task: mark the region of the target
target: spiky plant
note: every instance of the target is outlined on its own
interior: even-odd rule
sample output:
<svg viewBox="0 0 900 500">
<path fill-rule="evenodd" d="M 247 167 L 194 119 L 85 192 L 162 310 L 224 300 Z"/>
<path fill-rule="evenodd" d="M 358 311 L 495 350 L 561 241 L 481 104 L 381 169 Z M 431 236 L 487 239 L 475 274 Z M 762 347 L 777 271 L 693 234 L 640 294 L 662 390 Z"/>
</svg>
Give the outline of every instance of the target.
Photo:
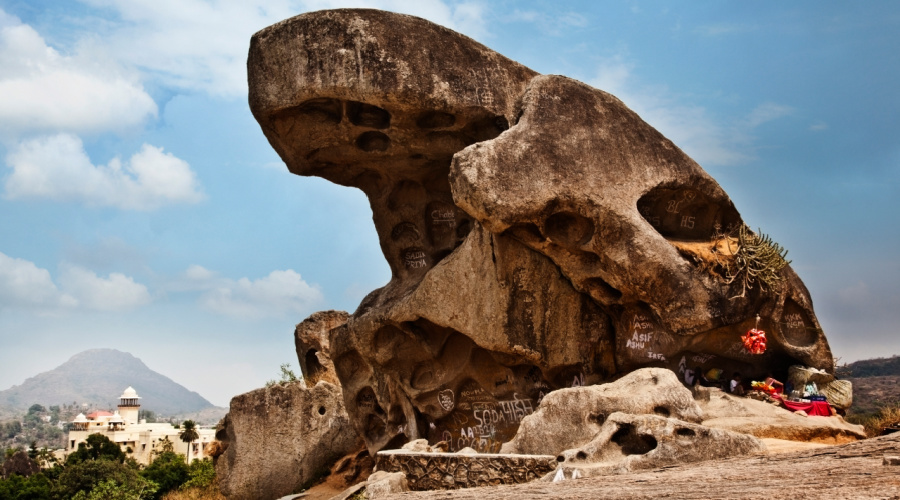
<svg viewBox="0 0 900 500">
<path fill-rule="evenodd" d="M 772 288 L 784 281 L 784 277 L 780 272 L 791 262 L 785 259 L 788 252 L 769 236 L 761 232 L 755 233 L 744 224 L 737 228 L 736 249 L 731 249 L 731 258 L 719 263 L 725 268 L 725 283 L 730 284 L 737 282 L 741 284 L 741 294 L 731 298 L 733 299 L 745 297 L 748 290 L 758 284 L 761 290 Z M 731 235 L 718 234 L 715 238 L 720 239 L 727 238 Z"/>
</svg>

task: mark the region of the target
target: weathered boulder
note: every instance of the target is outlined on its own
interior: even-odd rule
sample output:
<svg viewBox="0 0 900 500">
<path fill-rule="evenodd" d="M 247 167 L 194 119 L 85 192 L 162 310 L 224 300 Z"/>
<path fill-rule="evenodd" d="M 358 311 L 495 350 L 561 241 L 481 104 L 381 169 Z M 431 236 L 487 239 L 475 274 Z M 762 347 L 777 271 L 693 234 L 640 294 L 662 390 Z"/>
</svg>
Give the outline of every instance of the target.
<svg viewBox="0 0 900 500">
<path fill-rule="evenodd" d="M 701 425 L 655 415 L 634 415 L 614 412 L 606 421 L 592 441 L 575 449 L 567 450 L 557 459 L 570 478 L 572 469 L 578 469 L 582 476 L 625 473 L 640 470 L 701 461 L 714 460 L 764 452 L 766 446 L 756 437 L 731 431 L 711 428 Z"/>
<path fill-rule="evenodd" d="M 387 498 L 402 492 L 409 491 L 409 486 L 406 476 L 401 472 L 376 471 L 368 477 L 365 498 L 374 500 L 383 498 Z"/>
<path fill-rule="evenodd" d="M 229 412 L 221 424 L 216 436 L 226 449 L 216 460 L 216 471 L 221 492 L 230 499 L 274 499 L 298 491 L 312 481 L 326 474 L 334 461 L 361 446 L 360 440 L 353 430 L 343 405 L 340 388 L 323 381 L 309 389 L 299 382 L 286 384 L 278 384 L 234 397 L 231 401 Z"/>
<path fill-rule="evenodd" d="M 716 389 L 703 389 L 709 396 L 699 400 L 704 416 L 703 425 L 710 427 L 749 434 L 761 438 L 773 438 L 786 440 L 834 444 L 845 443 L 867 438 L 863 426 L 848 423 L 840 416 L 823 417 L 819 416 L 811 417 L 803 416 L 772 404 L 747 398 L 739 398 Z"/>
<path fill-rule="evenodd" d="M 341 383 L 348 415 L 373 454 L 413 439 L 447 442 L 451 450 L 497 451 L 550 390 L 600 382 L 648 365 L 683 370 L 687 365 L 738 370 L 748 376 L 798 363 L 831 371 L 834 364 L 805 288 L 789 266 L 779 271 L 780 281 L 765 288 L 729 281 L 737 250 L 728 232 L 744 224 L 727 195 L 696 163 L 611 95 L 563 77 L 542 76 L 461 35 L 418 18 L 372 10 L 332 10 L 300 15 L 257 32 L 251 42 L 248 69 L 251 110 L 269 141 L 294 174 L 320 177 L 366 192 L 381 246 L 393 274 L 390 283 L 368 295 L 344 324 L 330 329 L 328 351 Z M 765 355 L 751 356 L 741 348 L 739 335 L 751 327 L 758 312 L 771 343 Z"/>
<path fill-rule="evenodd" d="M 563 389 L 549 393 L 540 404 L 536 412 L 523 419 L 515 437 L 500 449 L 504 453 L 543 454 L 555 455 L 564 450 L 577 447 L 592 440 L 599 432 L 609 415 L 618 412 L 633 414 L 653 414 L 698 423 L 703 419 L 703 413 L 689 390 L 680 383 L 672 371 L 659 368 L 643 368 L 635 371 L 614 382 L 600 385 Z"/>
</svg>

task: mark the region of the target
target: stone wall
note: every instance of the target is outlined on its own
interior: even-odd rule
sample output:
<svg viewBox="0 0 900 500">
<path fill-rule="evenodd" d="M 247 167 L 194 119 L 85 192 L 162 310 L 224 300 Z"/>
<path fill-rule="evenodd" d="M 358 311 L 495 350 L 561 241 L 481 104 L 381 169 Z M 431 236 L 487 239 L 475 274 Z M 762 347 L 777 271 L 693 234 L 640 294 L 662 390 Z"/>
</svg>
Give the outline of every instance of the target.
<svg viewBox="0 0 900 500">
<path fill-rule="evenodd" d="M 533 481 L 556 469 L 556 457 L 547 455 L 466 454 L 458 453 L 427 453 L 402 450 L 380 451 L 376 457 L 376 471 L 401 472 L 406 475 L 410 490 L 417 491 L 443 489 L 453 489 L 506 484 L 518 484 Z"/>
</svg>

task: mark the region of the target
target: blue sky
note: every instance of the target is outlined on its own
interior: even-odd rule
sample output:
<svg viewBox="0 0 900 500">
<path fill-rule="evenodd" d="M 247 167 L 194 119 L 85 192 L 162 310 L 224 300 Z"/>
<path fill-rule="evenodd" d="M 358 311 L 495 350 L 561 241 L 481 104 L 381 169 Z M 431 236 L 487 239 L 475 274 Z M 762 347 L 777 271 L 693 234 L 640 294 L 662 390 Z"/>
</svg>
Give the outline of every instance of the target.
<svg viewBox="0 0 900 500">
<path fill-rule="evenodd" d="M 0 389 L 7 388 L 88 348 L 107 347 L 125 350 L 218 405 L 277 376 L 279 363 L 294 363 L 292 326 L 317 309 L 354 310 L 365 294 L 390 280 L 363 193 L 316 179 L 291 175 L 263 137 L 246 104 L 245 60 L 251 34 L 286 17 L 317 9 L 366 6 L 418 15 L 461 32 L 540 72 L 567 75 L 613 93 L 697 160 L 724 187 L 749 225 L 767 232 L 788 249 L 795 268 L 809 288 L 834 353 L 844 361 L 900 354 L 900 195 L 900 6 L 895 2 L 634 2 L 340 1 L 86 0 L 69 2 L 0 0 Z"/>
</svg>

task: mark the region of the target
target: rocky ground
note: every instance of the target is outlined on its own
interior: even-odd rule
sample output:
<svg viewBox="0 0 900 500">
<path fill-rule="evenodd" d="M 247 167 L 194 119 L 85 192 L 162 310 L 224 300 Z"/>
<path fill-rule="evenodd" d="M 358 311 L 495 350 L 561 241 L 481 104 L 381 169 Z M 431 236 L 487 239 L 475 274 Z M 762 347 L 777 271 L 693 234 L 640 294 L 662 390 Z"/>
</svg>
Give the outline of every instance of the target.
<svg viewBox="0 0 900 500">
<path fill-rule="evenodd" d="M 396 495 L 397 499 L 470 499 L 485 500 L 513 498 L 520 500 L 539 498 L 594 499 L 640 499 L 663 498 L 696 499 L 763 499 L 843 498 L 866 499 L 900 499 L 900 466 L 883 465 L 884 455 L 900 455 L 900 436 L 893 435 L 836 446 L 826 446 L 782 453 L 772 453 L 792 449 L 783 443 L 773 443 L 767 455 L 690 464 L 627 474 L 554 482 L 536 482 L 522 485 L 479 488 L 449 491 L 409 492 Z"/>
</svg>

